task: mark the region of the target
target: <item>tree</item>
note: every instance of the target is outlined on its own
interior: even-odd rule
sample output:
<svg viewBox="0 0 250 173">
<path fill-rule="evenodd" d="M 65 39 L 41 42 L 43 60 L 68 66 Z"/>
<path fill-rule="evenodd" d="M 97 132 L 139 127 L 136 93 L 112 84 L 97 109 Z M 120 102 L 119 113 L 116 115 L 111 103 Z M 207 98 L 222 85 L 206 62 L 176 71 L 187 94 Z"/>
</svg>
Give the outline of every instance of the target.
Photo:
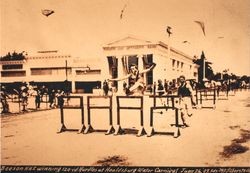
<svg viewBox="0 0 250 173">
<path fill-rule="evenodd" d="M 24 55 L 25 51 L 24 51 L 20 53 L 16 53 L 15 51 L 12 53 L 8 52 L 7 55 L 0 57 L 0 61 L 14 61 L 21 60 L 25 60 L 26 58 L 27 53 L 25 54 Z"/>
<path fill-rule="evenodd" d="M 213 80 L 217 81 L 221 79 L 222 79 L 222 73 L 218 73 L 218 72 L 214 75 Z"/>
<path fill-rule="evenodd" d="M 250 81 L 250 77 L 249 77 L 245 75 L 244 74 L 241 78 L 241 81 L 246 81 L 244 82 L 249 83 Z"/>
<path fill-rule="evenodd" d="M 199 65 L 198 70 L 198 81 L 200 84 L 204 84 L 203 78 L 204 76 L 204 61 L 205 61 L 205 78 L 209 79 L 207 80 L 212 80 L 214 77 L 214 73 L 212 67 L 210 66 L 212 63 L 204 60 L 207 59 L 206 58 L 204 53 L 203 50 L 200 58 L 201 59 L 194 59 L 193 62 L 198 65 Z"/>
</svg>

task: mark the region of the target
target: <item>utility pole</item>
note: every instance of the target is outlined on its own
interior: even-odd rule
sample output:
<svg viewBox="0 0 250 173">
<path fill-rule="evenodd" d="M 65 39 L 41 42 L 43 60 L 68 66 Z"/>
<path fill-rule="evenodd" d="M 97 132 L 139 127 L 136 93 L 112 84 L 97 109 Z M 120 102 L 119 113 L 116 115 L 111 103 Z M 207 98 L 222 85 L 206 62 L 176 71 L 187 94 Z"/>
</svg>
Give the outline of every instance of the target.
<svg viewBox="0 0 250 173">
<path fill-rule="evenodd" d="M 171 29 L 173 29 L 169 26 L 168 25 L 166 31 L 168 34 L 168 43 L 167 47 L 168 47 L 167 53 L 169 64 L 168 62 L 169 65 L 170 70 L 172 68 L 171 65 L 172 61 L 171 63 L 170 49 L 170 37 L 172 33 Z M 172 79 L 174 75 L 172 71 L 171 77 Z"/>
<path fill-rule="evenodd" d="M 206 67 L 206 63 L 205 58 L 204 56 L 203 63 L 203 80 L 204 82 L 206 75 L 205 77 L 205 73 L 206 69 L 205 71 Z"/>
<path fill-rule="evenodd" d="M 67 64 L 67 60 L 65 60 L 65 69 L 66 77 L 66 81 L 68 81 L 68 75 L 67 71 L 68 67 Z"/>
</svg>

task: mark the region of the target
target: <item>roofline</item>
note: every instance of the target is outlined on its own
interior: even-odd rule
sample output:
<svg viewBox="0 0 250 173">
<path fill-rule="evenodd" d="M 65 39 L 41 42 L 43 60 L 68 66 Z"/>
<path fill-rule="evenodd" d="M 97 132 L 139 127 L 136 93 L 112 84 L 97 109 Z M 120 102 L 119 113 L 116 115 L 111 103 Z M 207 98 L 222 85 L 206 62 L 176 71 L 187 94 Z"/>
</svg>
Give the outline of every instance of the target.
<svg viewBox="0 0 250 173">
<path fill-rule="evenodd" d="M 174 52 L 187 58 L 191 60 L 192 60 L 194 59 L 190 56 L 181 51 L 174 48 L 170 46 L 170 50 Z M 158 45 L 159 45 L 167 49 L 168 49 L 168 45 L 161 41 L 159 41 Z"/>
<path fill-rule="evenodd" d="M 115 46 L 109 45 L 114 43 L 120 41 L 127 38 L 133 38 L 139 40 L 141 40 L 149 43 L 144 43 L 136 45 L 135 46 L 153 45 L 157 45 L 156 46 L 158 45 L 163 47 L 167 49 L 168 49 L 168 45 L 165 43 L 161 41 L 156 42 L 147 40 L 140 39 L 134 36 L 130 35 L 128 35 L 128 36 L 118 40 L 111 42 L 108 44 L 104 44 L 106 45 L 102 46 L 103 50 L 104 48 L 117 47 L 131 46 L 132 45 L 127 45 Z M 194 59 L 190 56 L 184 53 L 183 52 L 176 49 L 170 46 L 170 50 L 171 50 L 176 53 L 185 57 L 188 59 L 192 60 Z"/>
<path fill-rule="evenodd" d="M 130 34 L 128 35 L 117 40 L 118 39 L 109 42 L 105 44 L 102 45 L 103 49 L 105 47 L 112 47 L 114 46 L 109 46 L 109 45 L 119 41 L 123 40 L 127 38 L 132 38 L 133 39 L 142 41 L 147 42 L 150 44 L 154 43 L 153 44 L 155 43 L 149 40 L 150 39 L 140 38 L 142 37 L 138 38 L 137 36 Z M 129 45 L 123 45 L 126 46 L 131 46 Z M 145 45 L 144 43 L 143 45 Z"/>
</svg>

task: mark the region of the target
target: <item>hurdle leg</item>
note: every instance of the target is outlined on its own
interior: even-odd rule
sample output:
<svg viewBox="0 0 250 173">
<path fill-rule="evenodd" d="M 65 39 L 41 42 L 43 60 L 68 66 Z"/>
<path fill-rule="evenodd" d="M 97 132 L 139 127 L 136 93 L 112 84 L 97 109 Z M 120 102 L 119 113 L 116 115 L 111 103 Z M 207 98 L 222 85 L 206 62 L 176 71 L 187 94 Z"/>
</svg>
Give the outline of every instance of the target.
<svg viewBox="0 0 250 173">
<path fill-rule="evenodd" d="M 140 124 L 141 126 L 137 134 L 137 138 L 138 137 L 142 136 L 146 134 L 146 132 L 144 128 L 143 115 L 143 111 L 141 108 L 141 123 Z"/>
<path fill-rule="evenodd" d="M 84 133 L 84 132 L 86 128 L 84 124 L 83 124 L 79 130 L 78 133 L 81 134 L 79 133 Z"/>
<path fill-rule="evenodd" d="M 171 100 L 172 104 L 172 108 L 176 107 L 175 106 L 174 99 L 172 96 Z"/>
<path fill-rule="evenodd" d="M 198 91 L 196 87 L 196 105 L 198 105 Z"/>
<path fill-rule="evenodd" d="M 105 135 L 109 135 L 110 134 L 115 133 L 115 130 L 113 126 L 111 125 L 110 125 L 108 130 L 105 134 Z"/>
<path fill-rule="evenodd" d="M 139 137 L 147 134 L 146 133 L 146 132 L 143 126 L 142 125 L 136 136 Z"/>
<path fill-rule="evenodd" d="M 91 133 L 94 131 L 93 127 L 90 125 L 88 125 L 84 131 L 84 134 Z"/>
<path fill-rule="evenodd" d="M 200 91 L 200 104 L 202 108 L 202 91 Z"/>
<path fill-rule="evenodd" d="M 19 95 L 18 94 L 18 98 L 19 110 L 19 114 L 21 111 L 21 99 Z"/>
<path fill-rule="evenodd" d="M 154 110 L 151 106 L 150 111 L 150 130 L 148 134 L 147 133 L 147 137 L 152 137 L 150 136 L 154 135 L 155 131 L 153 127 L 153 110 Z"/>
<path fill-rule="evenodd" d="M 86 128 L 84 124 L 84 112 L 82 100 L 81 98 L 81 108 L 82 106 L 81 111 L 82 121 L 82 125 L 78 132 L 79 133 L 84 133 L 84 131 Z"/>
<path fill-rule="evenodd" d="M 91 122 L 90 107 L 90 101 L 89 103 L 90 98 L 88 96 L 87 99 L 87 105 L 88 119 L 88 124 L 85 130 L 84 129 L 84 134 L 90 133 L 94 131 L 93 127 L 91 126 Z"/>
<path fill-rule="evenodd" d="M 118 106 L 117 108 L 117 123 L 118 127 L 114 134 L 114 135 L 123 134 L 126 132 L 121 128 L 120 123 L 120 110 Z"/>
<path fill-rule="evenodd" d="M 214 89 L 213 98 L 213 109 L 217 108 L 216 107 L 216 89 Z"/>
<path fill-rule="evenodd" d="M 179 118 L 178 114 L 179 116 L 178 112 L 179 114 L 178 109 L 175 109 L 175 122 L 176 130 L 174 132 L 174 138 L 176 138 L 180 136 L 179 122 Z"/>
<path fill-rule="evenodd" d="M 109 121 L 110 119 L 109 124 L 109 128 L 105 135 L 107 135 L 111 134 L 115 132 L 115 130 L 113 126 L 112 113 L 112 99 L 111 97 L 110 102 L 109 117 Z"/>
<path fill-rule="evenodd" d="M 67 129 L 64 123 L 64 114 L 62 106 L 60 109 L 61 121 L 61 127 L 59 131 L 57 132 L 60 133 L 66 131 Z"/>
</svg>

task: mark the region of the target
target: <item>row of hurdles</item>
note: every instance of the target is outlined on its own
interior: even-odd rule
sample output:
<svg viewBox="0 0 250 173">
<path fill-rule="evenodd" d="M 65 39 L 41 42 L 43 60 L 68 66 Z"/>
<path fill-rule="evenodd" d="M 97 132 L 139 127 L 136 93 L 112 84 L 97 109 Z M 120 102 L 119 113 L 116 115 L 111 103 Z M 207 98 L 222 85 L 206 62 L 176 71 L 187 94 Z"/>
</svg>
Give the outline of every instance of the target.
<svg viewBox="0 0 250 173">
<path fill-rule="evenodd" d="M 180 129 L 183 125 L 179 123 L 179 103 L 180 97 L 176 95 L 164 95 L 160 96 L 156 95 L 149 95 L 149 98 L 153 98 L 153 104 L 150 108 L 150 131 L 147 133 L 144 127 L 144 96 L 116 96 L 116 109 L 117 129 L 114 128 L 113 117 L 113 96 L 96 96 L 90 95 L 92 96 L 87 96 L 87 124 L 85 127 L 84 120 L 84 111 L 83 96 L 64 96 L 64 98 L 68 100 L 73 99 L 79 99 L 80 103 L 78 106 L 64 104 L 60 109 L 61 125 L 60 130 L 57 132 L 60 133 L 73 130 L 74 129 L 68 129 L 65 124 L 64 119 L 64 109 L 81 109 L 81 126 L 79 130 L 78 128 L 78 133 L 82 133 L 85 134 L 97 131 L 99 130 L 94 129 L 91 122 L 91 110 L 98 109 L 104 109 L 109 110 L 109 127 L 106 131 L 106 135 L 112 134 L 116 135 L 125 134 L 125 130 L 121 126 L 121 110 L 136 110 L 140 111 L 140 130 L 139 128 L 136 136 L 141 136 L 146 135 L 149 137 L 153 135 L 162 132 L 156 132 L 153 124 L 154 120 L 154 114 L 157 113 L 163 114 L 163 111 L 157 112 L 153 112 L 156 110 L 173 110 L 175 115 L 175 122 L 170 126 L 174 127 L 173 132 L 169 133 L 176 137 L 180 136 Z M 216 88 L 208 89 L 196 90 L 195 96 L 196 104 L 201 108 L 211 108 L 215 109 L 216 100 L 223 99 L 228 99 L 228 92 L 218 93 Z M 138 107 L 134 105 L 132 106 L 122 105 L 121 101 L 125 99 L 131 99 L 139 101 Z M 94 99 L 108 99 L 108 105 L 92 105 L 90 101 Z M 157 105 L 157 99 L 161 100 L 165 100 L 164 104 Z M 205 106 L 204 103 L 205 101 L 212 102 L 212 106 Z"/>
</svg>

